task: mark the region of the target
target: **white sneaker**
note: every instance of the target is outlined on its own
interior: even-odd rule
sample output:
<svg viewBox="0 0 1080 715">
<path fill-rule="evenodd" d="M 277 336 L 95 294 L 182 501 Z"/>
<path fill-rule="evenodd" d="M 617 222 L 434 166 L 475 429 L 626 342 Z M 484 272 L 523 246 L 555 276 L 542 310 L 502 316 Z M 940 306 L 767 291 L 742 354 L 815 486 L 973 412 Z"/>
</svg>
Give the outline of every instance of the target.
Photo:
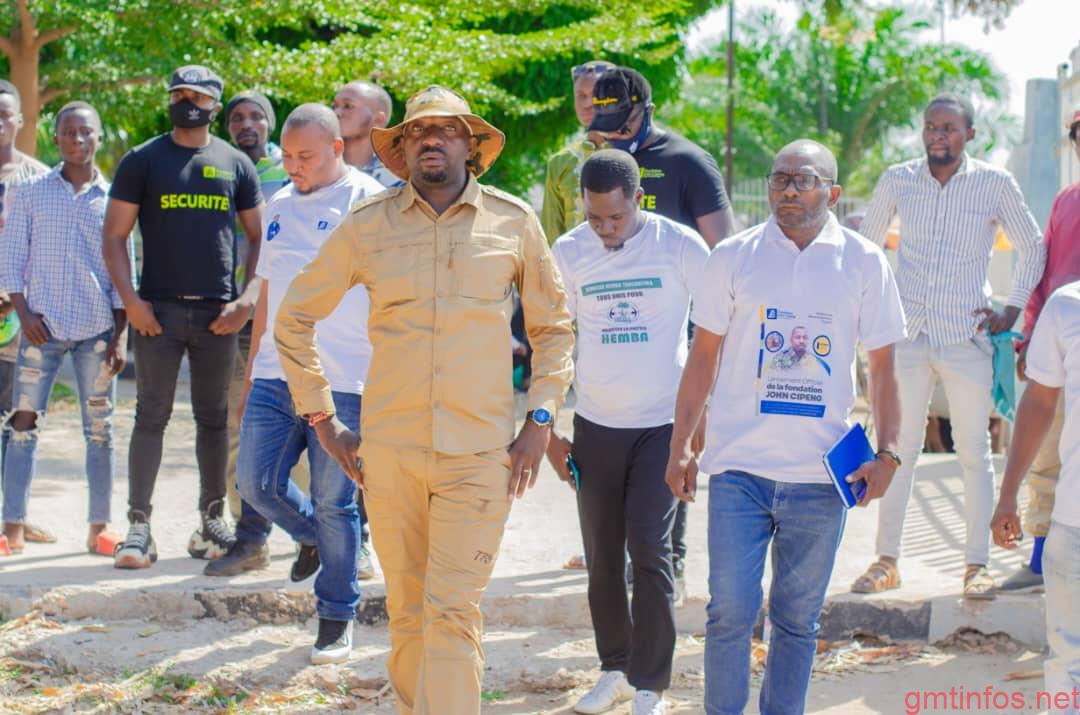
<svg viewBox="0 0 1080 715">
<path fill-rule="evenodd" d="M 619 671 L 605 671 L 591 690 L 579 699 L 573 710 L 584 715 L 595 715 L 606 712 L 615 706 L 634 697 L 636 692 L 634 687 L 627 682 L 624 672 Z"/>
<path fill-rule="evenodd" d="M 632 715 L 666 715 L 667 711 L 662 696 L 651 690 L 637 690 L 632 705 Z"/>
</svg>

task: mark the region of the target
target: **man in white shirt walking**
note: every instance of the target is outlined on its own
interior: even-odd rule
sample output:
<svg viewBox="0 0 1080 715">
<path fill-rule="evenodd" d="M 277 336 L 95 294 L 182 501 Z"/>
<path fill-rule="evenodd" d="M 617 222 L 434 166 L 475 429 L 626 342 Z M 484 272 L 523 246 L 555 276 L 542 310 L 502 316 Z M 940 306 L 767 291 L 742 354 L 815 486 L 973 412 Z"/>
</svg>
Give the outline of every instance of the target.
<svg viewBox="0 0 1080 715">
<path fill-rule="evenodd" d="M 633 696 L 633 715 L 660 715 L 667 712 L 661 695 L 670 685 L 675 636 L 671 532 L 677 503 L 664 481 L 678 379 L 687 356 L 687 327 L 691 291 L 703 270 L 709 251 L 702 237 L 690 228 L 639 208 L 642 195 L 637 162 L 625 151 L 611 149 L 598 151 L 582 164 L 581 179 L 586 221 L 555 241 L 552 251 L 568 296 L 568 308 L 578 327 L 578 353 L 575 365 L 576 404 L 573 442 L 553 433 L 547 455 L 561 478 L 574 484 L 567 462 L 571 455 L 579 471 L 578 507 L 589 575 L 589 604 L 603 673 L 596 686 L 575 705 L 576 713 L 600 713 Z M 625 555 L 628 549 L 633 567 L 632 602 L 627 599 Z"/>
<path fill-rule="evenodd" d="M 901 390 L 902 420 L 899 451 L 903 463 L 879 510 L 876 550 L 879 558 L 851 587 L 855 593 L 872 593 L 900 587 L 898 563 L 905 514 L 912 487 L 912 475 L 923 441 L 929 400 L 936 381 L 941 380 L 948 400 L 955 447 L 963 474 L 966 533 L 964 597 L 992 599 L 993 579 L 988 573 L 989 537 L 987 529 L 993 505 L 993 474 L 988 424 L 992 409 L 993 351 L 989 335 L 1011 329 L 1042 275 L 1046 256 L 1040 232 L 1013 177 L 1005 170 L 967 156 L 963 148 L 974 136 L 972 104 L 957 95 L 945 94 L 932 99 L 924 114 L 923 139 L 927 156 L 890 167 L 880 178 L 861 228 L 863 235 L 881 246 L 894 215 L 901 217 L 897 280 L 908 323 L 908 339 L 897 346 L 897 370 Z M 988 271 L 998 228 L 1004 229 L 1016 250 L 1017 259 L 1006 308 L 997 312 L 991 307 Z"/>
<path fill-rule="evenodd" d="M 995 543 L 1007 549 L 1016 549 L 1022 534 L 1017 503 L 1017 492 L 1054 420 L 1058 399 L 1064 399 L 1064 421 L 1059 444 L 1061 468 L 1042 564 L 1045 583 L 1047 640 L 1051 652 L 1044 663 L 1045 689 L 1055 701 L 1055 712 L 1080 713 L 1080 542 L 1080 280 L 1062 286 L 1051 295 L 1038 318 L 1026 356 L 1027 386 L 1017 409 L 1015 430 L 1002 484 L 998 505 L 990 525 Z"/>
<path fill-rule="evenodd" d="M 276 193 L 265 208 L 264 244 L 255 273 L 264 280 L 255 317 L 248 367 L 249 387 L 243 405 L 237 475 L 239 494 L 264 518 L 258 519 L 246 513 L 237 524 L 237 545 L 214 566 L 223 570 L 265 551 L 271 521 L 285 530 L 301 546 L 289 578 L 296 585 L 318 573 L 314 586 L 320 630 L 310 658 L 315 663 L 344 662 L 351 652 L 351 627 L 360 595 L 356 577 L 356 558 L 360 529 L 355 485 L 319 443 L 314 426 L 296 414 L 270 329 L 292 279 L 309 263 L 355 202 L 382 191 L 380 183 L 345 164 L 339 125 L 333 111 L 323 105 L 305 104 L 292 111 L 284 125 L 281 139 L 284 165 L 292 182 Z M 320 360 L 330 385 L 338 416 L 349 428 L 358 430 L 363 386 L 372 349 L 367 337 L 368 297 L 362 285 L 350 291 L 332 314 L 317 325 Z M 310 497 L 290 480 L 290 471 L 306 450 L 310 469 Z"/>
<path fill-rule="evenodd" d="M 877 459 L 862 465 L 848 480 L 867 479 L 863 505 L 885 493 L 897 464 L 894 447 L 900 421 L 892 345 L 904 337 L 904 317 L 893 275 L 881 250 L 856 233 L 842 228 L 829 210 L 840 196 L 835 159 L 826 146 L 802 139 L 779 151 L 768 179 L 771 219 L 715 246 L 693 296 L 694 339 L 679 387 L 666 479 L 674 495 L 687 502 L 695 498 L 698 468 L 691 441 L 710 393 L 707 436 L 700 470 L 710 475 L 708 543 L 710 569 L 705 652 L 705 711 L 710 715 L 742 713 L 749 698 L 751 633 L 761 607 L 764 561 L 771 544 L 773 571 L 767 611 L 773 627 L 760 699 L 761 713 L 803 713 L 816 646 L 817 624 L 845 522 L 845 510 L 823 466 L 822 457 L 851 427 L 849 416 L 854 402 L 853 368 L 856 342 L 861 342 L 868 355 L 878 447 Z M 800 325 L 811 337 L 809 346 L 824 368 L 814 375 L 767 370 L 768 362 Z"/>
</svg>

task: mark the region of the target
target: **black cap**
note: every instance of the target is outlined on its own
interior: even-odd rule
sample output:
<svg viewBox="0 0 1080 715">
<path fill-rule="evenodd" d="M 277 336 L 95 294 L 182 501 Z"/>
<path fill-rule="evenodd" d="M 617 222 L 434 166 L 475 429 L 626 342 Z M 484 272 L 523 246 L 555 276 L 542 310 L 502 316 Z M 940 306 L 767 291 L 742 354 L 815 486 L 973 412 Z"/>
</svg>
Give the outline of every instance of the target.
<svg viewBox="0 0 1080 715">
<path fill-rule="evenodd" d="M 178 68 L 173 74 L 168 88 L 170 92 L 179 89 L 190 89 L 219 101 L 223 93 L 224 84 L 222 79 L 209 68 L 201 65 L 189 65 Z"/>
<path fill-rule="evenodd" d="M 625 127 L 635 106 L 651 104 L 651 87 L 647 80 L 637 71 L 627 67 L 617 67 L 606 72 L 597 80 L 593 92 L 593 101 L 594 114 L 587 131 L 615 132 Z"/>
</svg>

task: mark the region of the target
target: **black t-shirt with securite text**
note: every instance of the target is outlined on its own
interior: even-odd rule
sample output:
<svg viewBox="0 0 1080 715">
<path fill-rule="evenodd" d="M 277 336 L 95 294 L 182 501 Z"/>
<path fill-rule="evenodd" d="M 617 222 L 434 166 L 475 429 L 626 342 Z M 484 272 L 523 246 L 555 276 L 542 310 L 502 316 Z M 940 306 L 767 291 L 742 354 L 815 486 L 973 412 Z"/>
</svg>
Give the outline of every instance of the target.
<svg viewBox="0 0 1080 715">
<path fill-rule="evenodd" d="M 190 148 L 177 145 L 169 134 L 163 134 L 129 151 L 120 162 L 111 186 L 110 197 L 139 205 L 138 221 L 143 243 L 143 255 L 138 292 L 144 300 L 192 297 L 229 301 L 237 297 L 237 288 L 234 280 L 236 257 L 234 229 L 238 212 L 254 208 L 262 202 L 259 179 L 254 165 L 246 155 L 214 136 L 204 148 Z"/>
<path fill-rule="evenodd" d="M 722 173 L 713 157 L 704 150 L 678 134 L 666 129 L 659 139 L 632 155 L 640 167 L 641 185 L 644 192 L 640 208 L 653 212 L 697 230 L 697 218 L 729 207 L 729 201 L 725 190 Z"/>
</svg>

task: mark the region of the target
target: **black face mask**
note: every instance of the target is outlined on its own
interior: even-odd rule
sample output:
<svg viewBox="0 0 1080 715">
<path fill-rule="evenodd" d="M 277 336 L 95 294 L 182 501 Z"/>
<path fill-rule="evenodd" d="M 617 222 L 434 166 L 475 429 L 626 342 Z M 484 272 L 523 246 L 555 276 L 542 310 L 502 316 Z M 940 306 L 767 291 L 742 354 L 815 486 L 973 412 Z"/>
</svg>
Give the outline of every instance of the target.
<svg viewBox="0 0 1080 715">
<path fill-rule="evenodd" d="M 201 108 L 188 99 L 184 99 L 169 106 L 170 116 L 173 126 L 179 128 L 198 128 L 209 124 L 214 110 Z"/>
</svg>

